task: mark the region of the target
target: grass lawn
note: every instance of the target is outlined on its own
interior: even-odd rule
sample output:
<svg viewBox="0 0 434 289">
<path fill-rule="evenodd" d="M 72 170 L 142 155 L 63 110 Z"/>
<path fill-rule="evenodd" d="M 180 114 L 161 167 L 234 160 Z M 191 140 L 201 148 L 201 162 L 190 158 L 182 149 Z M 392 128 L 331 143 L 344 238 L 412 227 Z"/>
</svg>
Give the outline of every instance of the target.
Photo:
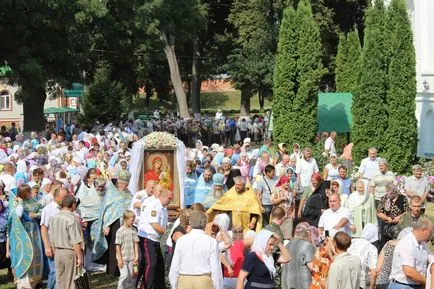
<svg viewBox="0 0 434 289">
<path fill-rule="evenodd" d="M 236 91 L 219 92 L 201 93 L 201 111 L 204 115 L 208 112 L 214 112 L 221 108 L 224 111 L 235 111 L 234 114 L 238 114 L 240 109 L 241 92 L 238 90 L 234 90 Z M 150 98 L 149 108 L 146 108 L 145 103 L 145 98 L 140 98 L 136 99 L 134 107 L 139 111 L 139 114 L 144 114 L 152 112 L 156 107 L 166 110 L 176 110 L 175 101 L 174 95 L 171 100 L 162 102 L 155 98 Z M 251 110 L 259 110 L 259 99 L 257 95 L 251 96 Z M 272 104 L 270 100 L 265 100 L 264 105 L 265 110 L 271 109 Z"/>
</svg>

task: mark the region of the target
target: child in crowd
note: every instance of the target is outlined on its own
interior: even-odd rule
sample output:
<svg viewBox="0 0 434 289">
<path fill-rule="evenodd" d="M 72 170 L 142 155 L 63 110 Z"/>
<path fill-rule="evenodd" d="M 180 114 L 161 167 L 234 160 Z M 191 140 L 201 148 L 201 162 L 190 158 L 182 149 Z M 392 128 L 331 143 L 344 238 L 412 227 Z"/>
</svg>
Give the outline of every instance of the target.
<svg viewBox="0 0 434 289">
<path fill-rule="evenodd" d="M 135 219 L 135 215 L 133 211 L 127 210 L 123 216 L 123 226 L 117 231 L 116 236 L 115 245 L 116 243 L 116 256 L 120 273 L 118 285 L 117 289 L 128 289 L 135 288 L 137 273 L 138 255 L 138 244 L 139 240 L 138 235 L 136 231 L 133 227 Z"/>
</svg>

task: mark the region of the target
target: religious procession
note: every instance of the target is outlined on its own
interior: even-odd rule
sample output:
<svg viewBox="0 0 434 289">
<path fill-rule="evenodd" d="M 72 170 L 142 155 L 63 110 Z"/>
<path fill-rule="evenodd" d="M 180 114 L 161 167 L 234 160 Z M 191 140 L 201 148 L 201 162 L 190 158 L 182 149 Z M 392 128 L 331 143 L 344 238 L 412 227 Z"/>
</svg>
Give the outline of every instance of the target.
<svg viewBox="0 0 434 289">
<path fill-rule="evenodd" d="M 80 288 L 76 281 L 85 274 L 90 279 L 98 273 L 119 276 L 117 288 L 164 288 L 183 289 L 200 288 L 229 289 L 280 288 L 284 289 L 385 288 L 432 288 L 433 258 L 427 246 L 432 237 L 434 223 L 424 212 L 433 187 L 433 180 L 418 163 L 412 167 L 413 175 L 402 180 L 389 170 L 387 160 L 378 156 L 376 148 L 370 148 L 354 176 L 347 168 L 352 163 L 350 142 L 339 157 L 335 145 L 336 133 L 332 131 L 324 141 L 322 156 L 329 161 L 322 169 L 312 155 L 312 149 L 294 144 L 273 144 L 264 125 L 260 132 L 261 144 L 257 145 L 251 140 L 258 137 L 244 125 L 246 118 L 230 119 L 218 113 L 210 122 L 224 124 L 228 134 L 219 134 L 220 142 L 201 141 L 202 134 L 196 132 L 193 146 L 189 146 L 175 134 L 159 131 L 157 126 L 130 121 L 117 125 L 96 125 L 90 128 L 67 124 L 65 130 L 47 130 L 48 140 L 34 132 L 28 140 L 21 133 L 3 132 L 0 141 L 0 264 L 17 288 Z M 231 135 L 232 120 L 236 127 Z"/>
</svg>

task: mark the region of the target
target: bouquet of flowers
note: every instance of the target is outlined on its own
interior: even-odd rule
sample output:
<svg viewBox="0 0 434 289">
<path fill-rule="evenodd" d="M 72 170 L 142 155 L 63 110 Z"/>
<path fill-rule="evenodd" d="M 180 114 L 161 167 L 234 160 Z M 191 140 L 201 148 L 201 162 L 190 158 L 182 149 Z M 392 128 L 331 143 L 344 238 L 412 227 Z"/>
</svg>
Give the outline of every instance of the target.
<svg viewBox="0 0 434 289">
<path fill-rule="evenodd" d="M 145 149 L 175 149 L 176 147 L 176 137 L 172 134 L 165 132 L 154 132 L 149 134 L 144 137 L 144 145 Z"/>
</svg>

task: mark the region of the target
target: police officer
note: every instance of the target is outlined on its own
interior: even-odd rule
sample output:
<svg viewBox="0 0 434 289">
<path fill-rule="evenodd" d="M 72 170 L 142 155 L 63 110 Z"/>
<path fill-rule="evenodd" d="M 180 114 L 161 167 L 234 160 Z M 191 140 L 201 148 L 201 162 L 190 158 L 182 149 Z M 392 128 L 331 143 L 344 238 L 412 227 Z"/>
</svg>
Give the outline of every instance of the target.
<svg viewBox="0 0 434 289">
<path fill-rule="evenodd" d="M 138 231 L 139 235 L 143 241 L 144 252 L 143 257 L 145 265 L 141 289 L 147 289 L 151 288 L 156 289 L 165 289 L 165 269 L 163 256 L 160 245 L 160 239 L 165 232 L 168 219 L 167 207 L 173 198 L 174 197 L 173 192 L 163 189 L 160 193 L 159 197 L 154 200 L 146 206 L 140 217 Z"/>
</svg>

